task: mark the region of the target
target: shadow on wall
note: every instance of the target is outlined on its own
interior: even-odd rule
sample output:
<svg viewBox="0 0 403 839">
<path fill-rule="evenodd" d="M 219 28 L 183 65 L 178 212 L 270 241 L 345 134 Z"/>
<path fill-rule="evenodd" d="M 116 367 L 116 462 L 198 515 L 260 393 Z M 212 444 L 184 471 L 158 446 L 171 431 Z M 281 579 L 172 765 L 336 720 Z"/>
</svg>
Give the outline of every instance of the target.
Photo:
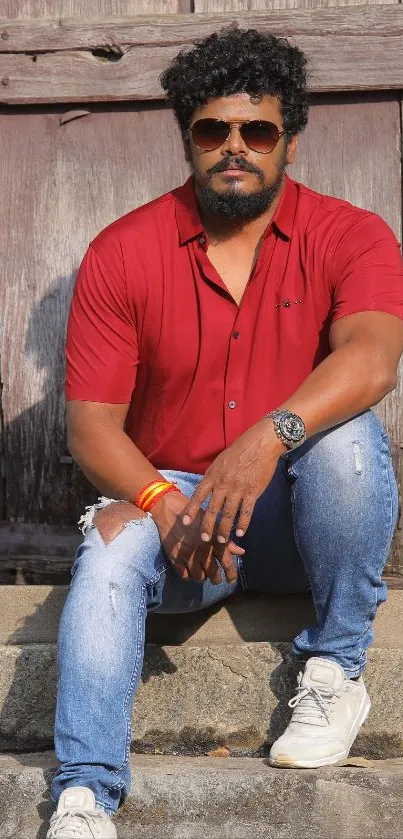
<svg viewBox="0 0 403 839">
<path fill-rule="evenodd" d="M 97 494 L 73 461 L 67 449 L 65 423 L 64 379 L 65 375 L 65 337 L 67 320 L 76 272 L 70 275 L 58 278 L 54 285 L 30 313 L 23 353 L 19 362 L 22 366 L 26 357 L 31 360 L 29 377 L 23 367 L 4 386 L 4 403 L 17 404 L 22 400 L 16 389 L 23 389 L 24 403 L 32 393 L 33 404 L 8 423 L 5 416 L 6 495 L 5 520 L 17 522 L 41 522 L 51 524 L 76 524 L 86 504 L 92 503 Z M 38 401 L 33 401 L 40 392 L 43 397 Z"/>
</svg>

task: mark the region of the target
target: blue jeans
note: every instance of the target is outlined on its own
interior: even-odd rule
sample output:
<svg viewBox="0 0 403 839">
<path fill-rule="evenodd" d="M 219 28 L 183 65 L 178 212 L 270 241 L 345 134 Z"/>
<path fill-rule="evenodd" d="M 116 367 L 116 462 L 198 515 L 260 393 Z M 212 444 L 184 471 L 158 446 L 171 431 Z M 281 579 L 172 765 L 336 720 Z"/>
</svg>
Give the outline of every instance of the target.
<svg viewBox="0 0 403 839">
<path fill-rule="evenodd" d="M 387 598 L 386 586 L 381 579 L 397 518 L 398 499 L 387 434 L 373 411 L 366 411 L 355 418 L 307 441 L 302 447 L 281 457 L 272 481 L 257 502 L 248 531 L 239 542 L 247 551 L 238 562 L 239 574 L 237 583 L 185 582 L 177 575 L 161 548 L 158 530 L 151 516 L 129 522 L 112 542 L 105 545 L 96 527 L 89 522 L 72 568 L 72 580 L 61 618 L 58 639 L 58 690 L 55 729 L 56 756 L 61 764 L 52 783 L 52 797 L 55 802 L 66 787 L 80 785 L 93 789 L 97 801 L 112 816 L 131 789 L 130 756 L 132 706 L 142 669 L 147 611 L 178 613 L 203 609 L 241 590 L 265 592 L 302 592 L 311 589 L 318 625 L 305 628 L 292 642 L 295 654 L 304 658 L 314 655 L 332 659 L 343 667 L 347 677 L 357 677 L 365 668 L 366 650 L 373 639 L 372 624 L 378 605 Z M 161 470 L 163 475 L 176 482 L 188 497 L 201 479 L 200 475 Z"/>
</svg>

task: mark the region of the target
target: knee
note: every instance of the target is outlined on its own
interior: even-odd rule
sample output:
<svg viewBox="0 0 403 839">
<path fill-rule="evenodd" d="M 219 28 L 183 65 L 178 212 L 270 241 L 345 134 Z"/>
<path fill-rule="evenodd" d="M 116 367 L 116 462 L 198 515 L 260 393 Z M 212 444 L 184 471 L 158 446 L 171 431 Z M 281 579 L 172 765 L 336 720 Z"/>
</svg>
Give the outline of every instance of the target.
<svg viewBox="0 0 403 839">
<path fill-rule="evenodd" d="M 362 414 L 310 438 L 307 443 L 290 456 L 290 472 L 295 478 L 306 472 L 310 480 L 316 475 L 321 479 L 326 473 L 326 485 L 344 489 L 348 501 L 348 490 L 355 491 L 360 488 L 361 493 L 365 484 L 369 489 L 379 476 L 379 469 L 384 469 L 384 452 L 388 452 L 388 446 L 384 441 L 385 431 L 373 411 L 367 411 Z M 322 489 L 324 484 L 320 481 Z"/>
<path fill-rule="evenodd" d="M 97 529 L 105 545 L 108 545 L 122 530 L 127 522 L 145 518 L 147 514 L 130 502 L 121 502 L 113 503 L 97 511 L 94 517 L 93 522 Z"/>
</svg>

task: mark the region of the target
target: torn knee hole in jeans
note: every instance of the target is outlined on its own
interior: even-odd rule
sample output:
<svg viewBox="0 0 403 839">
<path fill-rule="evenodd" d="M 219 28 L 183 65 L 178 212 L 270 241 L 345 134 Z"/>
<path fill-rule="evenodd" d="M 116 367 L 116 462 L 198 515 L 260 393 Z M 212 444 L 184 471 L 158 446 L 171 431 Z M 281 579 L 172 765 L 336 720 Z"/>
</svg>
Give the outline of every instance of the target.
<svg viewBox="0 0 403 839">
<path fill-rule="evenodd" d="M 353 447 L 355 466 L 355 474 L 360 475 L 362 474 L 363 468 L 362 453 L 361 446 L 359 441 L 353 441 Z"/>
<path fill-rule="evenodd" d="M 116 503 L 131 503 L 121 499 L 111 499 L 103 496 L 98 498 L 98 502 L 93 505 L 86 506 L 84 514 L 80 518 L 78 522 L 78 526 L 84 536 L 88 530 L 95 527 L 94 518 L 98 511 Z M 122 527 L 120 532 L 127 527 L 138 525 L 143 525 L 147 518 L 152 518 L 151 513 L 145 513 L 147 514 L 122 522 Z M 118 533 L 112 538 L 117 538 Z"/>
</svg>

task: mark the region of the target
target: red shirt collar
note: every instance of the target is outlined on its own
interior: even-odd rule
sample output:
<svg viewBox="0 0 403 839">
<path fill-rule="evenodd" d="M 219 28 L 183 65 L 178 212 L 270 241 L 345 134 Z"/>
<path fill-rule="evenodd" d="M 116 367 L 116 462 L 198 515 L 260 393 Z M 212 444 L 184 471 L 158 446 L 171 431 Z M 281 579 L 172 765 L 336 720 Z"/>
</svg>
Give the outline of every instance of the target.
<svg viewBox="0 0 403 839">
<path fill-rule="evenodd" d="M 183 185 L 173 191 L 176 201 L 176 218 L 181 246 L 205 231 L 199 213 L 192 175 Z M 285 173 L 285 186 L 278 206 L 263 236 L 267 235 L 272 225 L 284 236 L 288 239 L 291 237 L 298 196 L 297 184 Z"/>
</svg>

